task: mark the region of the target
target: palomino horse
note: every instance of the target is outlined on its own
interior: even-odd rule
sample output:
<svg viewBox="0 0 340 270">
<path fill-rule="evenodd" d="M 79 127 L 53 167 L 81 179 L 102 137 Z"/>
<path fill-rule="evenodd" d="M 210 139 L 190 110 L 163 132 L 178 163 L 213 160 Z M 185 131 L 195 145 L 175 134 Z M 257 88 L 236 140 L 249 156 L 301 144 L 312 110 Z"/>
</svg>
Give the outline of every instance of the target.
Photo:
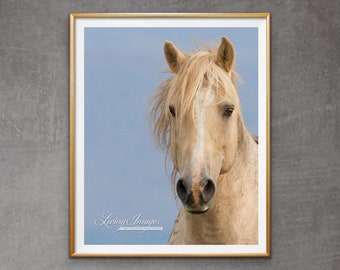
<svg viewBox="0 0 340 270">
<path fill-rule="evenodd" d="M 244 123 L 241 111 L 241 106 L 235 82 L 237 75 L 234 70 L 235 52 L 232 44 L 227 38 L 223 37 L 219 46 L 207 51 L 200 51 L 187 55 L 182 53 L 169 41 L 165 42 L 164 49 L 166 59 L 173 76 L 161 85 L 152 99 L 153 105 L 151 113 L 153 121 L 154 133 L 160 145 L 164 147 L 171 158 L 174 166 L 173 175 L 174 180 L 178 176 L 176 187 L 177 194 L 183 205 L 175 222 L 173 230 L 169 240 L 169 244 L 258 244 L 258 146 L 256 141 L 248 131 Z"/>
</svg>

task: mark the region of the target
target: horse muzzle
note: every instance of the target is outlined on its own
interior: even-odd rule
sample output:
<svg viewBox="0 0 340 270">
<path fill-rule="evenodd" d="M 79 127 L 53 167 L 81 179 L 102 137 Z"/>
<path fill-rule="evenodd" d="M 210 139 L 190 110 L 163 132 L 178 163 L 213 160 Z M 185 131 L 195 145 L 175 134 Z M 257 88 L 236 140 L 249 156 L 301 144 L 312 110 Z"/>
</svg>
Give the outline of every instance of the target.
<svg viewBox="0 0 340 270">
<path fill-rule="evenodd" d="M 205 212 L 209 210 L 213 198 L 215 194 L 215 184 L 211 179 L 207 178 L 203 178 L 198 182 L 194 184 L 192 180 L 190 182 L 183 178 L 182 178 L 177 181 L 176 189 L 178 196 L 182 202 L 185 209 L 187 211 L 194 214 L 200 214 Z"/>
</svg>

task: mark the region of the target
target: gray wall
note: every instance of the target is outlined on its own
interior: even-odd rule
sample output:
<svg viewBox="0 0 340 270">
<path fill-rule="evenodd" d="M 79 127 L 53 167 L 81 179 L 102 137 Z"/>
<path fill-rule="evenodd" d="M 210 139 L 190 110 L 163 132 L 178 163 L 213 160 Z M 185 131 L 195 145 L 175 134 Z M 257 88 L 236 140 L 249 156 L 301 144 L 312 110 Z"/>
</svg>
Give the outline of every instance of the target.
<svg viewBox="0 0 340 270">
<path fill-rule="evenodd" d="M 48 1 L 0 0 L 0 265 L 0 269 L 173 269 L 295 269 L 338 269 L 340 263 L 339 176 L 340 172 L 339 151 L 340 132 L 339 57 L 340 32 L 339 21 L 339 0 L 318 1 L 295 1 L 287 0 L 261 1 L 257 0 L 231 1 L 220 0 L 198 1 L 153 0 L 149 1 L 112 1 L 104 0 L 88 1 L 68 0 Z M 69 43 L 68 12 L 269 12 L 271 12 L 271 58 L 272 62 L 271 93 L 271 142 L 272 224 L 271 259 L 232 259 L 228 258 L 212 259 L 197 258 L 137 259 L 69 259 L 68 254 L 68 183 Z"/>
</svg>

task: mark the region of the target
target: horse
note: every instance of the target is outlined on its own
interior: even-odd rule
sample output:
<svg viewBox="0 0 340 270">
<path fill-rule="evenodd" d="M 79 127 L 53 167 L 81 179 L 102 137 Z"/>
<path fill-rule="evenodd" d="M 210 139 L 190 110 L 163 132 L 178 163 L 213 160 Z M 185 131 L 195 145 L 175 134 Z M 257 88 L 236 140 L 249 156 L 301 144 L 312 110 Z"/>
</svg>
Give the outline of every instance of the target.
<svg viewBox="0 0 340 270">
<path fill-rule="evenodd" d="M 150 100 L 152 106 L 150 114 L 153 133 L 159 145 L 165 149 L 166 155 L 171 158 L 173 165 L 172 177 L 177 195 L 182 204 L 169 239 L 168 244 L 194 245 L 198 244 L 246 244 L 258 244 L 258 147 L 257 140 L 247 129 L 243 119 L 237 87 L 238 75 L 235 70 L 235 50 L 229 38 L 222 37 L 220 44 L 190 53 L 181 52 L 171 41 L 165 41 L 164 46 L 165 58 L 170 70 L 171 77 L 163 82 Z"/>
</svg>

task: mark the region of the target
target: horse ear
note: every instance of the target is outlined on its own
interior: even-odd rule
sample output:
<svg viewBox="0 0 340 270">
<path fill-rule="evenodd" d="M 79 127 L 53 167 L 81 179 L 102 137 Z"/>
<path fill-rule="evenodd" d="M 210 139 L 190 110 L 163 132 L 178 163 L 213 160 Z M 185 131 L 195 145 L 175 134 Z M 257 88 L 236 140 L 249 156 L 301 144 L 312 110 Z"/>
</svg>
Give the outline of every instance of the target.
<svg viewBox="0 0 340 270">
<path fill-rule="evenodd" d="M 171 41 L 166 41 L 164 45 L 164 53 L 168 64 L 170 68 L 173 73 L 177 73 L 181 64 L 185 58 L 185 57 L 174 45 Z"/>
<path fill-rule="evenodd" d="M 219 65 L 223 68 L 228 72 L 232 71 L 231 70 L 234 66 L 235 55 L 234 48 L 230 40 L 229 41 L 226 37 L 222 37 L 220 46 L 219 47 L 217 54 L 217 58 L 216 60 L 218 65 Z"/>
</svg>

